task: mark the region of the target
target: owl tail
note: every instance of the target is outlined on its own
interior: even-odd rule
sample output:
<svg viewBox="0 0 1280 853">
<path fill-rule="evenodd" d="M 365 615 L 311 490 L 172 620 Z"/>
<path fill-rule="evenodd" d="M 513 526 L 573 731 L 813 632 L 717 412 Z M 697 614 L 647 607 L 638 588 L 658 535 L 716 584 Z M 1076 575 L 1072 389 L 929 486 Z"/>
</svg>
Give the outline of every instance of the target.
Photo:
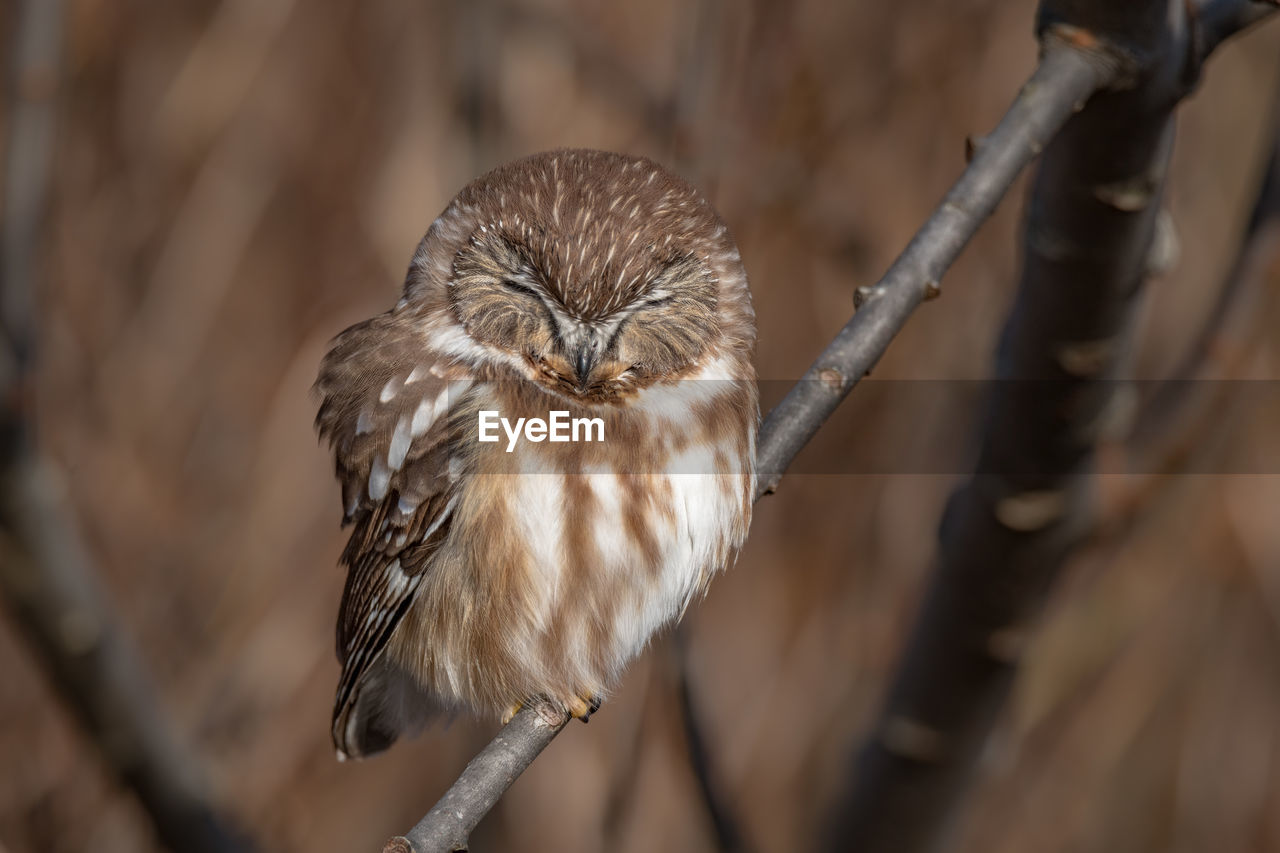
<svg viewBox="0 0 1280 853">
<path fill-rule="evenodd" d="M 335 708 L 332 733 L 339 760 L 366 758 L 385 750 L 402 735 L 414 736 L 429 721 L 445 711 L 432 695 L 418 686 L 414 680 L 399 667 L 383 658 L 369 667 L 346 702 Z"/>
</svg>

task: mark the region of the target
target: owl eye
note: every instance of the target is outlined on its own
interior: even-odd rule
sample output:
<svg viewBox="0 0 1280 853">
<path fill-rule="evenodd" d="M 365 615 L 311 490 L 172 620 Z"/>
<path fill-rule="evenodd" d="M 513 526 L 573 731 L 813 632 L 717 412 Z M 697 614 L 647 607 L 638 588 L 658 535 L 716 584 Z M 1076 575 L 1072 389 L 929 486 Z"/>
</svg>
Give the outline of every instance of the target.
<svg viewBox="0 0 1280 853">
<path fill-rule="evenodd" d="M 504 278 L 501 282 L 502 286 L 511 291 L 527 296 L 537 298 L 537 293 L 531 288 L 511 278 Z"/>
</svg>

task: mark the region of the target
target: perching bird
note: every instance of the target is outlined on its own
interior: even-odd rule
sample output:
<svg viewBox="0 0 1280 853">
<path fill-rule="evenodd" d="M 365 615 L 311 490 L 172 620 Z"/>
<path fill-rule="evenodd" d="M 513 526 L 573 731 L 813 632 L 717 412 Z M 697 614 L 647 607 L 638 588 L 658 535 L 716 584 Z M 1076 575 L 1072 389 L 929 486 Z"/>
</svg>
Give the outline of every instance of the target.
<svg viewBox="0 0 1280 853">
<path fill-rule="evenodd" d="M 341 558 L 348 571 L 338 622 L 337 650 L 342 666 L 331 731 L 340 756 L 369 756 L 439 713 L 461 708 L 509 716 L 530 701 L 586 719 L 657 629 L 675 620 L 742 546 L 751 517 L 758 408 L 753 359 L 755 328 L 745 272 L 727 227 L 696 190 L 648 159 L 585 150 L 561 150 L 533 156 L 496 169 L 467 185 L 429 229 L 414 255 L 401 300 L 390 311 L 341 332 L 320 366 L 317 428 L 333 447 L 351 538 Z M 561 417 L 561 440 L 541 440 L 554 417 Z"/>
</svg>

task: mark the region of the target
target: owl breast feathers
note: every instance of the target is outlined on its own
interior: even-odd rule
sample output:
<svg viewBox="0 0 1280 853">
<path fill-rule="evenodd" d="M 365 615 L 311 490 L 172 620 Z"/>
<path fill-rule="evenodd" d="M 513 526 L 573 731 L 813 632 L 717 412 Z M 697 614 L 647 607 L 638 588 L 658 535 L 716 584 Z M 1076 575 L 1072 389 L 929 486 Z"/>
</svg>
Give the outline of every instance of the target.
<svg viewBox="0 0 1280 853">
<path fill-rule="evenodd" d="M 647 159 L 577 149 L 540 154 L 496 169 L 466 186 L 430 228 L 416 251 L 400 301 L 389 311 L 338 335 L 320 368 L 318 428 L 333 449 L 350 539 L 341 559 L 348 571 L 338 624 L 337 650 L 342 666 L 331 731 L 341 756 L 375 753 L 440 712 L 464 708 L 497 715 L 537 699 L 576 716 L 588 715 L 658 628 L 677 619 L 744 542 L 751 516 L 758 407 L 752 358 L 756 333 L 746 277 L 731 235 L 712 208 L 694 189 Z"/>
</svg>

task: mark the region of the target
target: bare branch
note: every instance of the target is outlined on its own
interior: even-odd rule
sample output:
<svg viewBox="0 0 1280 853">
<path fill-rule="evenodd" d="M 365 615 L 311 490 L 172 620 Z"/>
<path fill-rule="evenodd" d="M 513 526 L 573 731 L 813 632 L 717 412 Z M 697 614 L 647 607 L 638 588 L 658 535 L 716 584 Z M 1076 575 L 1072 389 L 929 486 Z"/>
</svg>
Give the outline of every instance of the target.
<svg viewBox="0 0 1280 853">
<path fill-rule="evenodd" d="M 937 295 L 940 279 L 1005 194 L 1016 176 L 1044 147 L 1075 109 L 1080 108 L 1092 93 L 1112 80 L 1116 62 L 1102 51 L 1073 48 L 1054 41 L 998 126 L 975 147 L 967 169 L 882 278 L 874 286 L 858 288 L 855 298 L 856 313 L 768 417 L 762 429 L 756 464 L 760 479 L 757 497 L 773 491 L 788 465 L 860 379 L 872 369 L 918 304 Z"/>
<path fill-rule="evenodd" d="M 1199 28 L 1197 49 L 1201 61 L 1214 51 L 1222 42 L 1280 10 L 1280 0 L 1200 0 L 1193 7 L 1194 16 L 1193 21 Z"/>
<path fill-rule="evenodd" d="M 878 721 L 852 769 L 849 791 L 834 826 L 831 849 L 910 852 L 935 848 L 1009 690 L 1025 641 L 1054 576 L 1089 524 L 1093 454 L 1098 440 L 1117 425 L 1123 385 L 1115 381 L 1131 346 L 1133 306 L 1148 270 L 1173 132 L 1173 112 L 1204 56 L 1189 50 L 1192 34 L 1183 0 L 1148 0 L 1117 5 L 1106 0 L 1043 0 L 1040 10 L 1041 30 L 1047 40 L 1103 48 L 1120 58 L 1111 90 L 1099 94 L 1059 132 L 1042 159 L 1025 224 L 1024 265 L 1017 301 L 1003 331 L 976 474 L 952 496 L 943 519 L 935 573 Z"/>
<path fill-rule="evenodd" d="M 46 209 L 55 130 L 55 95 L 59 77 L 63 8 L 61 0 L 22 3 L 14 36 L 9 81 L 12 114 L 7 143 L 4 182 L 4 222 L 0 240 L 0 283 L 4 284 L 0 307 L 11 346 L 23 358 L 28 351 L 32 309 L 30 288 L 20 285 L 33 279 L 34 251 Z"/>
<path fill-rule="evenodd" d="M 1219 289 L 1215 302 L 1172 372 L 1137 418 L 1130 440 L 1135 445 L 1142 446 L 1154 441 L 1159 433 L 1166 432 L 1161 426 L 1181 420 L 1178 414 L 1186 402 L 1184 391 L 1195 386 L 1195 381 L 1210 358 L 1215 342 L 1236 306 L 1242 290 L 1260 288 L 1263 277 L 1255 258 L 1261 246 L 1275 239 L 1275 232 L 1280 229 L 1280 100 L 1272 109 L 1269 153 L 1250 215 L 1239 241 L 1235 255 Z M 1140 470 L 1149 471 L 1161 470 L 1162 465 L 1143 465 Z M 1212 406 L 1198 406 L 1207 417 Z"/>
<path fill-rule="evenodd" d="M 675 668 L 677 700 L 690 767 L 698 788 L 711 828 L 716 850 L 720 853 L 749 853 L 752 849 L 743 832 L 740 822 L 723 795 L 705 736 L 700 726 L 690 677 L 687 644 L 684 632 L 679 625 L 675 632 Z"/>
<path fill-rule="evenodd" d="M 859 380 L 876 363 L 913 310 L 937 290 L 937 282 L 992 211 L 1021 169 L 1037 154 L 1069 116 L 1097 88 L 1109 80 L 1112 64 L 1104 54 L 1074 49 L 1048 49 L 1040 65 L 997 128 L 988 136 L 955 186 L 887 273 L 874 287 L 861 289 L 861 307 L 777 408 L 771 412 L 762 425 L 756 463 L 760 476 L 756 497 L 772 492 L 788 464 Z M 390 840 L 385 851 L 418 852 L 464 850 L 468 835 L 517 776 L 558 733 L 562 725 L 548 726 L 537 709 L 525 709 L 475 758 L 441 800 L 407 836 Z"/>
<path fill-rule="evenodd" d="M 1136 472 L 1112 498 L 1108 524 L 1092 531 L 1092 544 L 1117 541 L 1132 528 L 1140 513 L 1147 515 L 1168 477 L 1194 468 L 1196 456 L 1210 451 L 1234 420 L 1228 416 L 1240 385 L 1232 380 L 1273 336 L 1271 303 L 1280 297 L 1270 285 L 1269 271 L 1280 268 L 1280 100 L 1273 104 L 1269 147 L 1265 166 L 1248 220 L 1214 303 L 1171 372 L 1139 410 L 1124 443 L 1130 471 Z"/>
<path fill-rule="evenodd" d="M 254 849 L 215 811 L 201 778 L 198 761 L 179 740 L 162 711 L 136 650 L 118 623 L 70 517 L 59 478 L 38 455 L 26 454 L 19 458 L 6 458 L 0 476 L 0 591 L 67 706 L 73 711 L 109 769 L 134 791 L 153 824 L 160 841 L 171 850 L 204 853 L 237 853 Z M 13 428 L 6 411 L 2 428 Z"/>
<path fill-rule="evenodd" d="M 387 842 L 382 853 L 419 853 L 423 851 L 444 851 L 465 850 L 470 833 L 517 778 L 564 727 L 567 718 L 549 719 L 547 706 L 525 706 L 467 766 L 459 778 L 423 819 L 404 837 L 394 838 Z"/>
<path fill-rule="evenodd" d="M 252 849 L 215 812 L 201 783 L 194 758 L 179 741 L 161 713 L 137 653 L 117 623 L 72 521 L 59 480 L 34 445 L 31 369 L 36 332 L 33 307 L 40 239 L 49 192 L 54 138 L 63 4 L 57 0 L 28 0 L 22 4 L 12 52 L 12 109 L 5 168 L 4 226 L 0 239 L 0 464 L 0 591 L 57 689 L 83 725 L 109 768 L 134 790 L 164 843 L 173 850 L 222 853 Z"/>
</svg>

